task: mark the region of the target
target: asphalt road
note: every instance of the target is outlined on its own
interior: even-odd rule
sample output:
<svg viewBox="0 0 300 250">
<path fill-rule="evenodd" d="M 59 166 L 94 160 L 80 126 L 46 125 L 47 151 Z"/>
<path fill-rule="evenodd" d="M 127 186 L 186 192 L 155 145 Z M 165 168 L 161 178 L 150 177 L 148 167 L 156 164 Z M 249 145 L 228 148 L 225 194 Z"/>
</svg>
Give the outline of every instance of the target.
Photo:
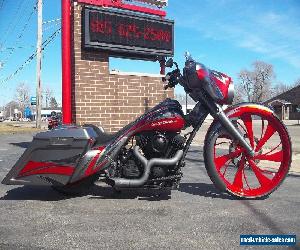
<svg viewBox="0 0 300 250">
<path fill-rule="evenodd" d="M 289 176 L 278 190 L 265 200 L 234 200 L 229 195 L 219 193 L 214 187 L 207 175 L 205 170 L 202 156 L 201 147 L 193 147 L 187 157 L 187 165 L 184 170 L 184 176 L 179 191 L 172 191 L 171 196 L 167 193 L 160 193 L 140 190 L 124 192 L 115 195 L 110 187 L 95 186 L 87 195 L 73 198 L 63 196 L 48 188 L 13 186 L 0 185 L 0 249 L 240 249 L 239 242 L 239 234 L 297 234 L 299 243 L 300 231 L 300 177 Z M 6 174 L 31 140 L 31 134 L 21 134 L 19 135 L 0 135 L 0 179 L 2 180 Z"/>
</svg>

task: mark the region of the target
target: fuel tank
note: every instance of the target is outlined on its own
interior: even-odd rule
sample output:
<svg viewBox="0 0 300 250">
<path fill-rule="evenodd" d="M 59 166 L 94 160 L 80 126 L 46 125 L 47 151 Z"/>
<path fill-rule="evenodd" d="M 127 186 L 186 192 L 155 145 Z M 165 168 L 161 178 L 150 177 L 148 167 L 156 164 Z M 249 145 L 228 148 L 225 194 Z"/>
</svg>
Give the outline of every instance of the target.
<svg viewBox="0 0 300 250">
<path fill-rule="evenodd" d="M 136 126 L 136 132 L 148 131 L 151 130 L 160 131 L 178 132 L 184 128 L 185 124 L 184 115 L 181 106 L 178 101 L 174 100 L 168 98 L 151 109 L 138 119 Z"/>
</svg>

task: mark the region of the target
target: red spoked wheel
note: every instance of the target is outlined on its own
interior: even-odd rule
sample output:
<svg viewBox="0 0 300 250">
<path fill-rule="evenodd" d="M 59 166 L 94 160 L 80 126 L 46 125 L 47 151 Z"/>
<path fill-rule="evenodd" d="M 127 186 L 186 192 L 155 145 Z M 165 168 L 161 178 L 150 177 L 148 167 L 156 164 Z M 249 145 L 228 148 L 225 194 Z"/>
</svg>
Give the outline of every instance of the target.
<svg viewBox="0 0 300 250">
<path fill-rule="evenodd" d="M 241 107 L 228 112 L 228 115 L 236 127 L 255 151 L 255 157 L 248 155 L 244 148 L 218 123 L 213 124 L 208 133 L 205 144 L 204 155 L 207 170 L 211 179 L 218 188 L 235 196 L 247 198 L 257 198 L 267 196 L 278 188 L 288 173 L 291 161 L 291 144 L 288 132 L 284 125 L 273 113 L 273 112 L 262 106 L 257 105 L 257 108 Z"/>
</svg>

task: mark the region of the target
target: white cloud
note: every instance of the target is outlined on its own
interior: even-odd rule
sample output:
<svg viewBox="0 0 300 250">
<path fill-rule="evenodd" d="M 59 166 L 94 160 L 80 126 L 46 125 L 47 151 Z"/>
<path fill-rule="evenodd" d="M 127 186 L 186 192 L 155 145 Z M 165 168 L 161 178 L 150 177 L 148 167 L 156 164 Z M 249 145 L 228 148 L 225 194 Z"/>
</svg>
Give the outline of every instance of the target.
<svg viewBox="0 0 300 250">
<path fill-rule="evenodd" d="M 249 50 L 263 55 L 267 58 L 274 59 L 279 59 L 300 70 L 300 25 L 299 18 L 293 14 L 292 10 L 289 12 L 261 11 L 251 7 L 244 9 L 240 6 L 235 7 L 241 12 L 235 10 L 227 11 L 232 6 L 217 6 L 213 9 L 209 6 L 204 7 L 200 13 L 192 8 L 188 8 L 182 4 L 176 16 L 180 15 L 180 21 L 177 21 L 176 25 L 193 29 L 198 31 L 202 37 L 216 40 L 229 42 L 235 46 Z"/>
</svg>

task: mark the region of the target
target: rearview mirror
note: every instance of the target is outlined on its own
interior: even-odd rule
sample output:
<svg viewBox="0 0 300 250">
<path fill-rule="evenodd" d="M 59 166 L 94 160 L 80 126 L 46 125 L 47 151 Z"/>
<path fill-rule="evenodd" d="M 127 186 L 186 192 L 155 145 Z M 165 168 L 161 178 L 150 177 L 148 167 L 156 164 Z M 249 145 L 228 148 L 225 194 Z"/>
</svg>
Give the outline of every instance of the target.
<svg viewBox="0 0 300 250">
<path fill-rule="evenodd" d="M 189 51 L 186 51 L 184 54 L 184 55 L 186 59 L 187 60 L 185 61 L 192 60 L 192 56 Z"/>
<path fill-rule="evenodd" d="M 169 68 L 173 67 L 173 65 L 174 63 L 172 58 L 169 58 L 165 64 L 165 67 L 171 67 Z"/>
</svg>

